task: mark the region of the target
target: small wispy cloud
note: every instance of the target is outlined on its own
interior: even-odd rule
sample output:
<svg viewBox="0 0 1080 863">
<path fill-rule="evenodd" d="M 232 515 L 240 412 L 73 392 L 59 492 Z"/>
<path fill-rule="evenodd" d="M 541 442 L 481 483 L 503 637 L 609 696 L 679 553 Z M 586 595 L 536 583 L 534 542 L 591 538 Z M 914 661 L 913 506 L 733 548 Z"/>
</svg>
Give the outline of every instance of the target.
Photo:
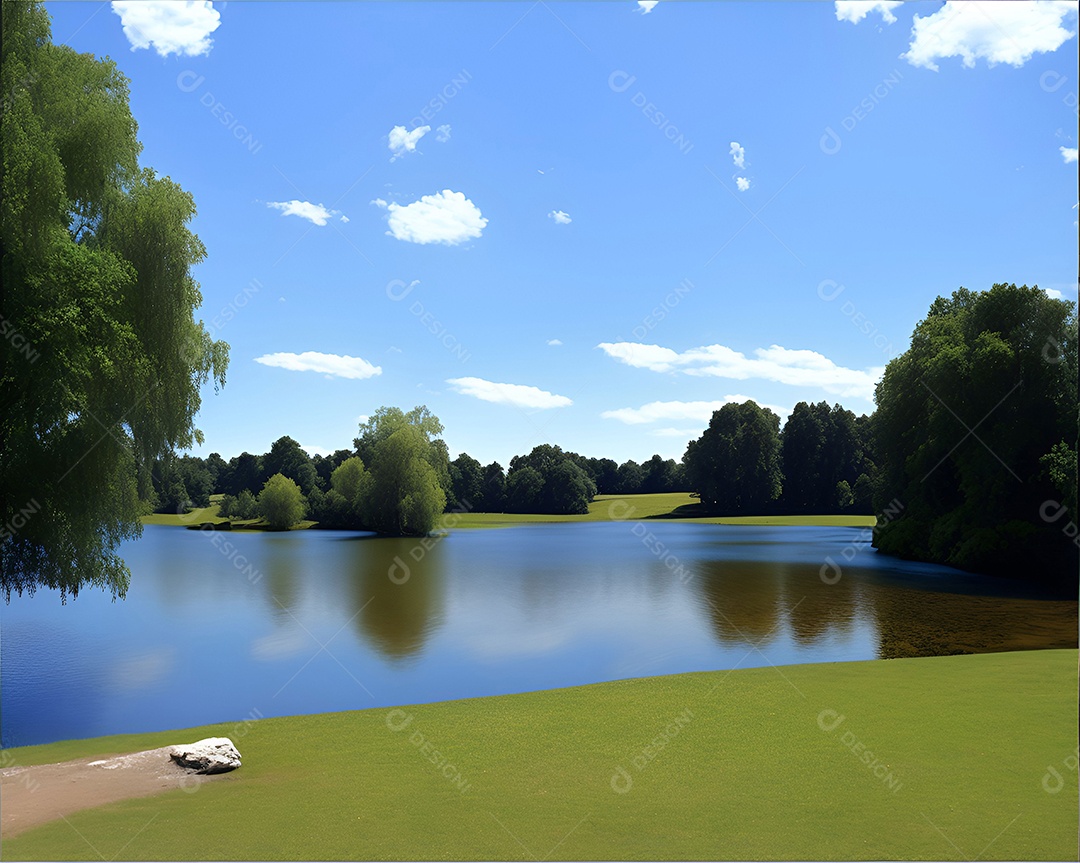
<svg viewBox="0 0 1080 863">
<path fill-rule="evenodd" d="M 572 400 L 567 397 L 551 393 L 532 386 L 493 382 L 474 377 L 465 377 L 446 380 L 456 392 L 494 403 L 514 406 L 525 409 L 546 409 L 572 405 Z"/>
<path fill-rule="evenodd" d="M 572 221 L 571 217 L 566 212 L 559 210 L 554 210 L 548 213 L 548 217 L 554 220 L 558 224 L 570 224 Z"/>
<path fill-rule="evenodd" d="M 267 202 L 269 208 L 280 210 L 283 216 L 296 216 L 307 220 L 318 226 L 325 226 L 333 216 L 340 215 L 339 211 L 329 209 L 321 204 L 315 204 L 306 201 L 293 200 L 278 202 Z M 344 221 L 348 221 L 347 217 L 342 217 Z"/>
<path fill-rule="evenodd" d="M 549 346 L 560 346 L 564 343 L 559 339 L 553 339 L 547 340 L 546 344 Z"/>
<path fill-rule="evenodd" d="M 891 10 L 902 5 L 902 0 L 835 0 L 835 14 L 838 21 L 849 21 L 856 24 L 862 20 L 871 12 L 878 12 L 886 23 L 891 24 L 897 20 Z"/>
<path fill-rule="evenodd" d="M 1065 163 L 1073 163 L 1078 161 L 1078 148 L 1069 148 L 1062 145 L 1059 149 Z"/>
<path fill-rule="evenodd" d="M 729 155 L 731 155 L 735 166 L 740 169 L 745 169 L 745 148 L 737 142 L 732 141 L 730 144 Z"/>
<path fill-rule="evenodd" d="M 382 368 L 372 364 L 361 358 L 347 355 L 340 355 L 308 351 L 301 353 L 280 352 L 268 354 L 255 358 L 255 362 L 268 366 L 294 371 L 310 371 L 317 372 L 330 376 L 348 379 L 365 379 L 382 374 Z"/>
<path fill-rule="evenodd" d="M 639 11 L 643 14 L 649 14 L 658 4 L 659 0 L 636 0 Z"/>
<path fill-rule="evenodd" d="M 739 191 L 747 191 L 750 187 L 750 182 L 747 178 L 743 177 L 736 177 L 736 184 Z"/>
<path fill-rule="evenodd" d="M 436 140 L 439 142 L 444 143 L 450 140 L 451 136 L 451 126 L 448 124 L 444 124 L 437 127 L 436 134 Z"/>
<path fill-rule="evenodd" d="M 737 394 L 725 396 L 723 399 L 710 401 L 654 401 L 637 408 L 623 408 L 601 412 L 601 418 L 617 420 L 630 425 L 646 424 L 662 420 L 675 421 L 694 420 L 706 425 L 713 413 L 729 403 L 741 403 L 750 400 L 749 396 Z"/>
<path fill-rule="evenodd" d="M 676 372 L 697 377 L 715 377 L 740 380 L 759 379 L 795 386 L 819 388 L 837 395 L 872 399 L 876 382 L 882 375 L 884 367 L 853 369 L 840 366 L 821 354 L 810 350 L 788 349 L 778 345 L 755 349 L 752 358 L 725 345 L 713 344 L 679 352 L 659 345 L 619 342 L 598 345 L 607 355 L 629 366 L 660 372 Z"/>
<path fill-rule="evenodd" d="M 395 161 L 408 153 L 414 152 L 420 139 L 432 128 L 426 124 L 409 131 L 403 126 L 394 126 L 388 134 L 388 147 L 392 153 L 391 161 Z"/>
</svg>

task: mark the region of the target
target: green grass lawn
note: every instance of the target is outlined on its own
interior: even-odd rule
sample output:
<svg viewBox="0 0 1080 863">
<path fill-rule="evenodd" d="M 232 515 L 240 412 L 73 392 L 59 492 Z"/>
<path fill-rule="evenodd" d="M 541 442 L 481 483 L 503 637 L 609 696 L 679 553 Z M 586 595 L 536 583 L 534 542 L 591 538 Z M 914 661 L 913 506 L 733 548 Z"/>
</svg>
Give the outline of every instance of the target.
<svg viewBox="0 0 1080 863">
<path fill-rule="evenodd" d="M 148 524 L 184 527 L 192 525 L 198 526 L 206 522 L 217 522 L 223 520 L 219 514 L 219 504 L 223 495 L 219 494 L 210 495 L 210 506 L 194 508 L 184 515 L 169 513 L 154 513 L 142 516 L 141 520 L 144 525 Z M 239 520 L 231 519 L 232 530 L 265 530 L 265 522 L 261 519 Z M 314 526 L 316 522 L 309 520 L 303 520 L 290 529 L 304 529 Z"/>
<path fill-rule="evenodd" d="M 696 516 L 697 499 L 684 492 L 630 495 L 597 495 L 590 505 L 588 514 L 570 515 L 479 513 L 448 514 L 443 518 L 448 526 L 462 528 L 511 526 L 534 523 L 562 523 L 654 519 L 710 524 L 807 525 L 873 526 L 877 519 L 872 515 L 741 516 L 734 517 Z"/>
<path fill-rule="evenodd" d="M 183 791 L 87 810 L 4 842 L 6 859 L 409 859 L 936 859 L 1077 860 L 1076 772 L 1064 764 L 1077 748 L 1077 650 L 1054 650 L 697 673 L 403 708 L 261 720 L 248 726 L 227 724 L 174 732 L 104 738 L 9 750 L 8 762 L 28 764 L 131 751 L 218 734 L 233 736 L 245 759 L 243 768 L 190 794 Z M 1065 777 L 1060 792 L 1043 790 L 1049 766 Z"/>
</svg>

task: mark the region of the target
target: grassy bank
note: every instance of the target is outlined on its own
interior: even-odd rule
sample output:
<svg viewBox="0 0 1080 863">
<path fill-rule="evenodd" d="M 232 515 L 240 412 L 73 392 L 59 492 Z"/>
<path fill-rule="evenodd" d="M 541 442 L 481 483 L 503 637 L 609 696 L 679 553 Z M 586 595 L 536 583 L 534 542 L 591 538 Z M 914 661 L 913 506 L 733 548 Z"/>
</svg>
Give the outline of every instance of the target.
<svg viewBox="0 0 1080 863">
<path fill-rule="evenodd" d="M 136 750 L 218 734 L 233 736 L 245 758 L 242 769 L 191 794 L 180 791 L 79 813 L 4 842 L 6 859 L 400 859 L 1077 859 L 1077 777 L 1063 763 L 1077 747 L 1076 649 L 698 673 L 404 708 L 274 719 L 172 732 L 77 741 L 8 751 L 5 762 L 28 764 Z M 1042 788 L 1048 765 L 1065 777 L 1062 789 L 1052 794 Z"/>
<path fill-rule="evenodd" d="M 685 492 L 635 495 L 598 495 L 590 505 L 588 514 L 578 515 L 559 515 L 524 513 L 449 513 L 444 516 L 444 523 L 452 527 L 465 528 L 503 527 L 528 524 L 591 522 L 621 520 L 661 519 L 688 523 L 770 525 L 818 525 L 864 527 L 874 525 L 877 519 L 871 515 L 724 516 L 701 516 L 696 514 L 697 500 Z M 213 495 L 209 507 L 195 509 L 185 515 L 155 514 L 142 517 L 143 524 L 186 526 L 219 520 L 217 501 L 221 495 Z M 233 529 L 259 529 L 257 519 L 248 522 L 233 521 Z M 303 521 L 293 529 L 313 527 L 317 522 Z"/>
<path fill-rule="evenodd" d="M 657 519 L 687 523 L 769 525 L 806 525 L 873 526 L 877 519 L 871 515 L 806 515 L 784 516 L 702 516 L 696 514 L 697 500 L 685 492 L 632 495 L 599 495 L 589 504 L 589 513 L 580 515 L 562 515 L 495 513 L 473 513 L 451 514 L 446 517 L 448 523 L 458 528 L 497 527 L 542 523 L 563 523 Z"/>
</svg>

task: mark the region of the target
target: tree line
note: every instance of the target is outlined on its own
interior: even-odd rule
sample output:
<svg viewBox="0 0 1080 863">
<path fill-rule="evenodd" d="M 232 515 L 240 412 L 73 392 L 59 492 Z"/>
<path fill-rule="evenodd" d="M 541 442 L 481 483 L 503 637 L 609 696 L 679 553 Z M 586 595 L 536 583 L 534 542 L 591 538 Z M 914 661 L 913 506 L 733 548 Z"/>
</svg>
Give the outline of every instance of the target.
<svg viewBox="0 0 1080 863">
<path fill-rule="evenodd" d="M 596 495 L 693 492 L 707 511 L 734 513 L 787 512 L 871 512 L 872 479 L 876 471 L 872 455 L 871 421 L 837 405 L 799 403 L 782 432 L 776 414 L 749 401 L 717 410 L 706 432 L 689 446 L 681 462 L 655 454 L 643 463 L 588 457 L 545 443 L 511 459 L 508 471 L 496 461 L 485 466 L 465 452 L 450 461 L 439 420 L 423 405 L 407 413 L 393 407 L 381 407 L 361 428 L 352 448 L 311 457 L 293 437 L 280 437 L 264 455 L 243 453 L 227 462 L 216 452 L 204 459 L 192 455 L 159 460 L 153 473 L 156 512 L 186 512 L 190 506 L 208 506 L 211 493 L 223 494 L 219 515 L 239 519 L 269 518 L 261 501 L 268 483 L 276 478 L 276 489 L 289 488 L 299 502 L 291 525 L 306 516 L 323 527 L 380 530 L 393 533 L 427 532 L 443 511 L 461 511 L 584 515 Z M 394 500 L 409 500 L 410 515 L 384 513 L 381 509 Z"/>
</svg>

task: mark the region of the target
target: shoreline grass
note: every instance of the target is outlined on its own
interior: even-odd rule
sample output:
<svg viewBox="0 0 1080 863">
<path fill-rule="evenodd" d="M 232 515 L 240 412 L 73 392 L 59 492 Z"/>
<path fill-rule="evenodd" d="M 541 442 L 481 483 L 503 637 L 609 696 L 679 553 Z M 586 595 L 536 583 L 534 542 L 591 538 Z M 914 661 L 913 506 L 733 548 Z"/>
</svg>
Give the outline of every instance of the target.
<svg viewBox="0 0 1080 863">
<path fill-rule="evenodd" d="M 190 794 L 179 791 L 87 810 L 4 841 L 7 859 L 84 859 L 92 849 L 109 859 L 742 859 L 1077 859 L 1075 774 L 1066 766 L 1076 747 L 1078 651 L 1071 649 L 702 672 L 453 702 L 221 724 L 186 730 L 72 741 L 6 751 L 7 764 L 32 764 L 148 748 L 214 735 L 232 736 L 245 759 L 243 768 Z M 1060 791 L 1043 789 L 1049 766 L 1065 777 Z"/>
<path fill-rule="evenodd" d="M 615 521 L 660 520 L 685 523 L 741 525 L 779 525 L 872 527 L 877 523 L 874 515 L 781 515 L 725 516 L 695 515 L 693 509 L 698 503 L 687 492 L 631 495 L 597 495 L 586 514 L 572 515 L 524 513 L 495 513 L 477 512 L 445 513 L 440 521 L 447 527 L 464 529 L 508 527 L 516 525 Z M 157 513 L 141 517 L 143 524 L 152 524 L 185 527 L 219 520 L 218 505 L 221 495 L 212 495 L 210 506 L 193 510 L 185 515 Z M 257 520 L 232 521 L 232 530 L 262 530 Z M 290 529 L 296 530 L 317 527 L 317 522 L 306 520 Z"/>
</svg>

